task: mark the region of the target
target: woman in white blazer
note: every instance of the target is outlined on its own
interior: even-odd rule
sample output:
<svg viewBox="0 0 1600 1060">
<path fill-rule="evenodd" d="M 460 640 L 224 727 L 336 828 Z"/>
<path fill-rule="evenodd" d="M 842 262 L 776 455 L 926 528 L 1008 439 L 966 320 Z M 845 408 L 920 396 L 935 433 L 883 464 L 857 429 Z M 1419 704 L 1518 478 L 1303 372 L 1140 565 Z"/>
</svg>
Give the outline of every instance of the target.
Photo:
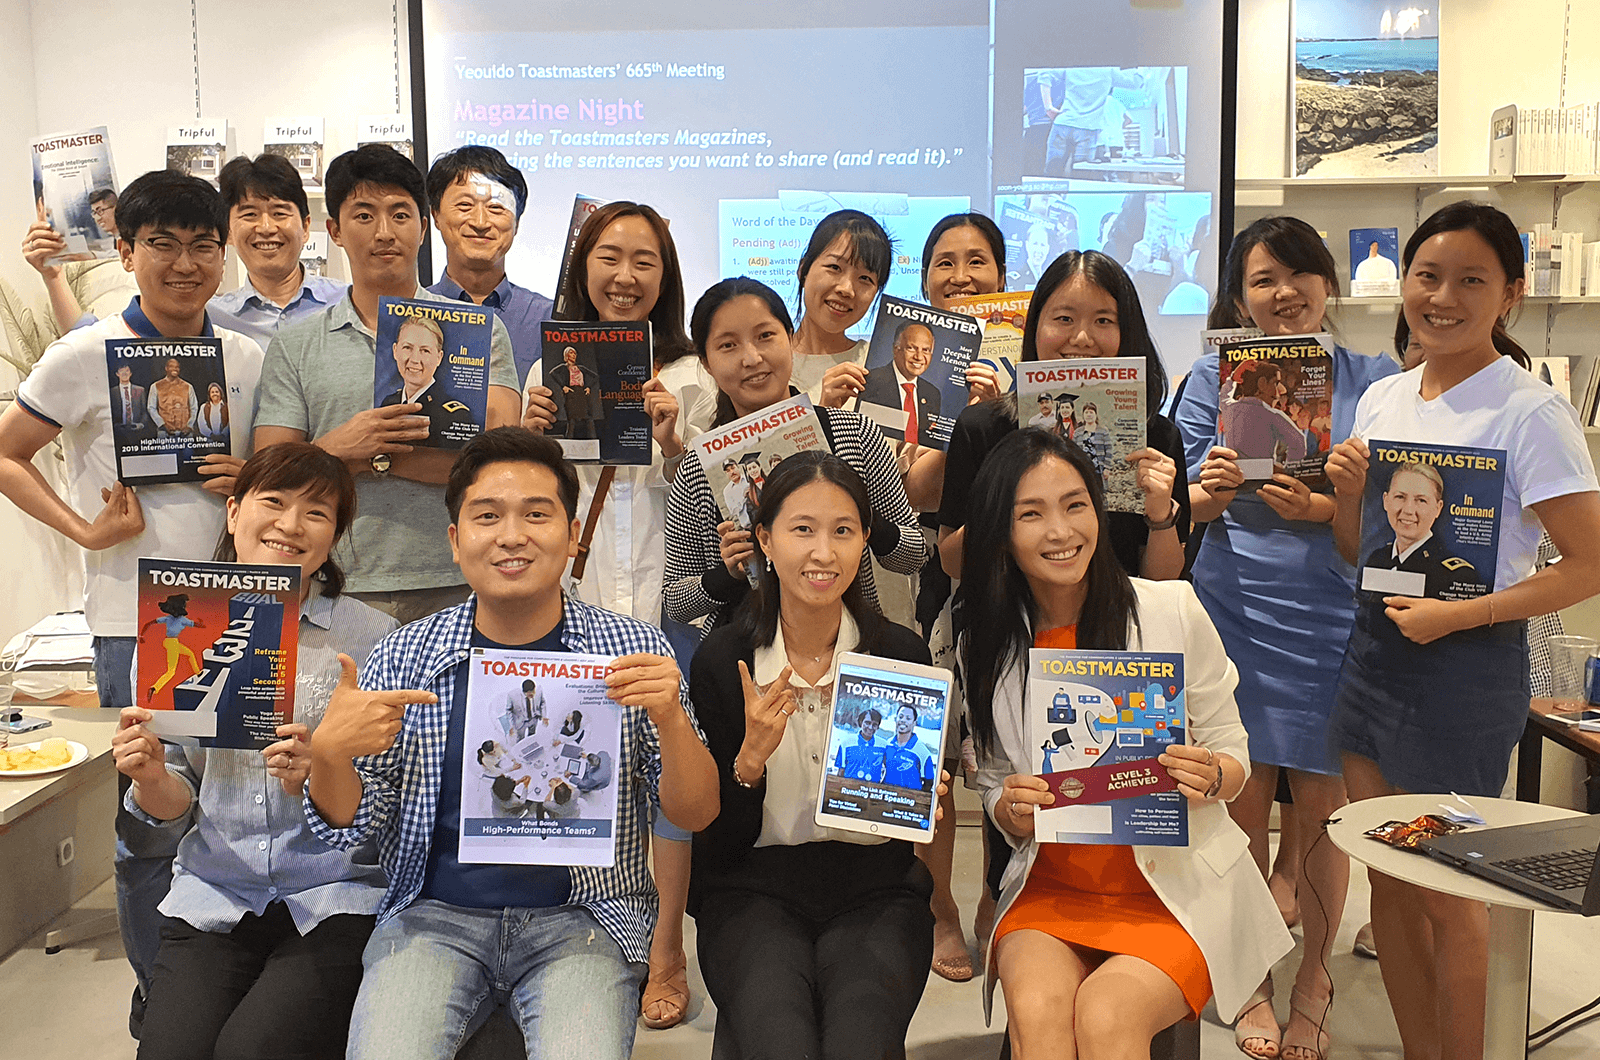
<svg viewBox="0 0 1600 1060">
<path fill-rule="evenodd" d="M 987 811 L 1006 835 L 1014 853 L 1001 884 L 1000 908 L 986 970 L 986 1014 L 996 978 L 1004 988 L 1013 1049 L 1018 1058 L 1101 1053 L 1149 1038 L 1178 1019 L 1195 1018 L 1210 996 L 1230 1023 L 1269 970 L 1293 945 L 1266 885 L 1247 853 L 1248 839 L 1223 808 L 1248 778 L 1248 740 L 1232 696 L 1238 674 L 1189 584 L 1128 579 L 1109 548 L 1096 548 L 1108 531 L 1098 474 L 1079 448 L 1040 429 L 1018 430 L 992 452 L 975 481 L 958 606 L 969 720 L 979 748 L 979 784 Z M 1096 847 L 1049 844 L 1043 853 L 1033 838 L 1033 809 L 1055 801 L 1037 772 L 1023 710 L 1027 649 L 1036 645 L 1183 653 L 1188 743 L 1172 745 L 1160 759 L 1189 801 L 1189 846 Z M 1077 874 L 1074 858 L 1094 867 Z"/>
</svg>

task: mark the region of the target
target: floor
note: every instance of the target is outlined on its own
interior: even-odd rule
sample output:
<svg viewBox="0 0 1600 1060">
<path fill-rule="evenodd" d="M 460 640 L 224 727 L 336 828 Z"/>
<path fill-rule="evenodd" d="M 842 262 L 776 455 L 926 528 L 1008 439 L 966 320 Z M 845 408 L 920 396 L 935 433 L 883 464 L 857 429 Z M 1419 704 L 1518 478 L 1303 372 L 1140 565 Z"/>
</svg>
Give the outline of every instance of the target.
<svg viewBox="0 0 1600 1060">
<path fill-rule="evenodd" d="M 132 976 L 116 934 L 87 942 L 49 957 L 42 952 L 43 932 L 0 963 L 0 1009 L 8 1029 L 0 1038 L 0 1060 L 133 1060 L 136 1049 L 125 1030 Z M 1363 872 L 1354 876 L 1343 928 L 1330 963 L 1339 992 L 1328 1028 L 1334 1044 L 1329 1058 L 1398 1058 L 1398 1038 L 1375 963 L 1351 955 L 1353 933 L 1364 921 L 1369 892 Z M 1600 920 L 1552 915 L 1536 917 L 1533 1024 L 1537 1028 L 1593 999 L 1600 989 L 1594 954 L 1600 951 Z M 1003 1011 L 997 995 L 995 1029 L 983 1026 L 980 983 L 953 984 L 932 976 L 909 1033 L 909 1060 L 985 1060 L 998 1054 Z M 668 1031 L 640 1030 L 634 1053 L 638 1060 L 702 1060 L 709 1056 L 715 1017 L 693 963 L 693 923 L 688 924 L 693 998 L 688 1022 Z M 963 827 L 958 834 L 956 894 L 964 910 L 973 909 L 978 887 L 978 830 Z M 1575 1060 L 1600 1056 L 1600 1023 L 1583 1027 L 1533 1054 L 1540 1060 Z M 1202 1027 L 1202 1052 L 1207 1057 L 1235 1056 L 1231 1033 L 1209 1010 Z M 63 920 L 91 916 L 114 907 L 109 881 L 77 905 Z M 1279 1016 L 1287 1017 L 1287 983 L 1299 950 L 1280 966 Z"/>
</svg>

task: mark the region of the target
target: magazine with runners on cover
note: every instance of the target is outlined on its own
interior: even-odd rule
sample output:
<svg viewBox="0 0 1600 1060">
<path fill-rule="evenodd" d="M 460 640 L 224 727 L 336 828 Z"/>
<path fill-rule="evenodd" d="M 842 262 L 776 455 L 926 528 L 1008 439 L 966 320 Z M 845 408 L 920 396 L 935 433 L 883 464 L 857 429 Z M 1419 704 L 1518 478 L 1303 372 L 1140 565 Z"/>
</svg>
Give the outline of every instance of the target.
<svg viewBox="0 0 1600 1060">
<path fill-rule="evenodd" d="M 1052 807 L 1035 810 L 1035 838 L 1041 842 L 1185 846 L 1189 842 L 1187 801 L 1158 757 L 1169 744 L 1185 742 L 1186 716 L 1182 654 L 1105 651 L 1030 649 L 1026 694 L 1028 726 L 1038 771 L 1057 798 Z"/>
</svg>

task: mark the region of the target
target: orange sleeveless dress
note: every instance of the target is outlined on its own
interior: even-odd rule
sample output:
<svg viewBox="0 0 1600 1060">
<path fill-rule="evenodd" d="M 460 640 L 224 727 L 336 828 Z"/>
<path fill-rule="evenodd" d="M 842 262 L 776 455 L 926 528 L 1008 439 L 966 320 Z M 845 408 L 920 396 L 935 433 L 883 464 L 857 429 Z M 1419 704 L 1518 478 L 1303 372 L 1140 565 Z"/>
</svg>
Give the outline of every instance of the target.
<svg viewBox="0 0 1600 1060">
<path fill-rule="evenodd" d="M 1040 844 L 1033 867 L 1021 893 L 1006 912 L 995 933 L 995 941 L 1016 930 L 1037 930 L 1068 944 L 1106 954 L 1132 955 L 1158 967 L 1178 985 L 1195 1019 L 1213 994 L 1207 966 L 1199 947 L 1159 899 L 1139 869 L 1130 845 Z M 1040 632 L 1034 646 L 1049 649 L 1075 649 L 1076 626 Z"/>
</svg>

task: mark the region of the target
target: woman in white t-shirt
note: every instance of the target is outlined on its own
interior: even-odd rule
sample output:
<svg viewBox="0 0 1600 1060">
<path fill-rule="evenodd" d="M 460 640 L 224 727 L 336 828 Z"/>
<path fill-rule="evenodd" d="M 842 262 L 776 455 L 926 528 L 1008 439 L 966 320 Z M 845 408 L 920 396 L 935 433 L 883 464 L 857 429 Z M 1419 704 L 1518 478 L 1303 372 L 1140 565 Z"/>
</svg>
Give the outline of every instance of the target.
<svg viewBox="0 0 1600 1060">
<path fill-rule="evenodd" d="M 847 332 L 862 321 L 889 277 L 893 259 L 893 242 L 880 224 L 870 216 L 858 210 L 840 210 L 826 216 L 814 229 L 797 270 L 802 313 L 792 339 L 794 368 L 790 384 L 809 394 L 815 403 L 841 409 L 865 387 L 868 342 L 852 340 Z"/>
<path fill-rule="evenodd" d="M 1456 792 L 1496 797 L 1504 784 L 1511 752 L 1524 728 L 1529 697 L 1526 619 L 1567 607 L 1600 591 L 1600 487 L 1572 405 L 1527 371 L 1528 356 L 1507 333 L 1504 320 L 1525 293 L 1523 258 L 1518 230 L 1506 215 L 1486 204 L 1459 202 L 1441 209 L 1418 227 L 1403 251 L 1402 314 L 1396 328 L 1396 347 L 1410 362 L 1420 346 L 1422 368 L 1373 382 L 1358 404 L 1352 438 L 1334 447 L 1327 468 L 1336 493 L 1335 538 L 1346 561 L 1358 563 L 1361 510 L 1369 457 L 1367 439 L 1503 450 L 1507 469 L 1499 515 L 1495 591 L 1477 598 L 1446 601 L 1361 592 L 1330 724 L 1330 741 L 1339 751 L 1351 801 L 1404 792 Z M 1374 931 L 1385 983 L 1407 1055 L 1482 1056 L 1487 964 L 1487 908 L 1370 872 Z M 1547 531 L 1564 558 L 1562 562 L 1533 573 L 1541 530 Z"/>
</svg>

